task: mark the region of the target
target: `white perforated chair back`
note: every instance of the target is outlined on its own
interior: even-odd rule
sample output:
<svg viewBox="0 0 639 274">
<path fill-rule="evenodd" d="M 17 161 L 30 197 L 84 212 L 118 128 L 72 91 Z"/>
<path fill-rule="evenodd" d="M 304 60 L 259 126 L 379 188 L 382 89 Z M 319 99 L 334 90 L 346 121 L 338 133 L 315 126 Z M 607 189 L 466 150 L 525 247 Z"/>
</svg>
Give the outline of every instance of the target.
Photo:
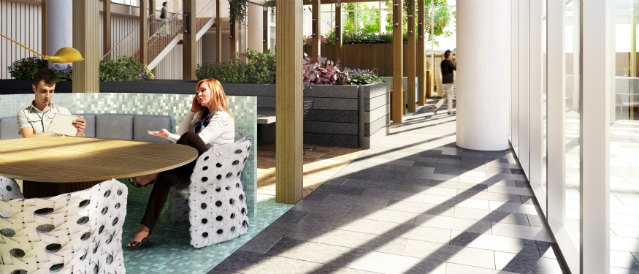
<svg viewBox="0 0 639 274">
<path fill-rule="evenodd" d="M 20 199 L 24 198 L 17 183 L 12 179 L 7 178 L 0 176 L 0 200 L 2 201 L 6 201 L 16 199 Z"/>
<path fill-rule="evenodd" d="M 47 198 L 17 199 L 0 202 L 0 272 L 1 273 L 125 273 L 122 249 L 122 228 L 126 213 L 128 189 L 124 184 L 112 179 L 98 184 L 88 189 Z"/>
<path fill-rule="evenodd" d="M 249 224 L 245 193 L 240 179 L 242 171 L 248 158 L 252 143 L 250 138 L 244 138 L 237 142 L 229 144 L 215 145 L 199 157 L 196 162 L 189 187 L 189 213 L 191 245 L 198 248 L 233 239 L 245 233 Z"/>
</svg>

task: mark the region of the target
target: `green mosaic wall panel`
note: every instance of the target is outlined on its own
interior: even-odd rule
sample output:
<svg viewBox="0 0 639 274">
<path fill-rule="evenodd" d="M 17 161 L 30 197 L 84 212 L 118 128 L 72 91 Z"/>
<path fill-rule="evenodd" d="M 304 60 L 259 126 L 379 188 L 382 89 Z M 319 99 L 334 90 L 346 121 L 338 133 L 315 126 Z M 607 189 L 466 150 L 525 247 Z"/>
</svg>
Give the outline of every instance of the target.
<svg viewBox="0 0 639 274">
<path fill-rule="evenodd" d="M 183 120 L 184 116 L 190 109 L 193 95 L 187 94 L 159 94 L 109 93 L 61 93 L 54 96 L 54 103 L 68 108 L 71 113 L 78 114 L 131 114 L 172 116 L 174 133 L 177 129 L 178 124 Z M 234 119 L 237 132 L 251 137 L 253 141 L 252 147 L 256 149 L 256 103 L 256 97 L 246 96 L 227 96 L 228 107 Z M 249 210 L 249 216 L 254 216 L 256 209 L 257 176 L 256 163 L 256 151 L 252 150 L 241 179 L 244 184 Z M 0 95 L 0 117 L 15 117 L 18 111 L 29 105 L 34 98 L 34 94 L 15 94 L 11 95 Z M 129 191 L 130 199 L 138 201 L 146 201 L 151 188 Z"/>
</svg>

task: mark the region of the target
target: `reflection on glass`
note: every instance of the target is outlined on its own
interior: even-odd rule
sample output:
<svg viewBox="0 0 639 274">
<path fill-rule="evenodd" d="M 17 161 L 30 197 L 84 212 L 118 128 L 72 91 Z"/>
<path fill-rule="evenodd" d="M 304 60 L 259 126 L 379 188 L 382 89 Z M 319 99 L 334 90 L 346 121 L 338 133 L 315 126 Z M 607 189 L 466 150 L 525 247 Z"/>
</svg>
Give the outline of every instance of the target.
<svg viewBox="0 0 639 274">
<path fill-rule="evenodd" d="M 637 161 L 639 153 L 639 118 L 637 114 L 639 95 L 639 81 L 636 63 L 636 35 L 638 18 L 637 13 L 638 1 L 620 0 L 615 0 L 615 54 L 614 58 L 615 62 L 615 89 L 608 92 L 611 98 L 610 155 L 610 258 L 619 258 L 611 261 L 611 273 L 632 273 L 638 271 L 637 258 L 639 251 L 639 185 L 639 161 Z"/>
<path fill-rule="evenodd" d="M 547 1 L 542 1 L 542 7 L 541 46 L 542 55 L 541 66 L 542 70 L 541 101 L 542 127 L 541 128 L 542 132 L 541 145 L 541 155 L 542 159 L 540 183 L 545 193 L 547 178 L 547 105 L 547 65 L 547 46 L 546 42 L 547 24 L 547 13 L 546 9 Z"/>
<path fill-rule="evenodd" d="M 567 0 L 565 3 L 564 26 L 565 40 L 564 48 L 565 74 L 564 135 L 565 153 L 565 182 L 566 204 L 566 225 L 574 237 L 575 242 L 579 242 L 580 200 L 579 191 L 580 187 L 580 123 L 581 118 L 580 111 L 580 62 L 579 58 L 580 52 L 580 1 L 576 0 Z"/>
</svg>

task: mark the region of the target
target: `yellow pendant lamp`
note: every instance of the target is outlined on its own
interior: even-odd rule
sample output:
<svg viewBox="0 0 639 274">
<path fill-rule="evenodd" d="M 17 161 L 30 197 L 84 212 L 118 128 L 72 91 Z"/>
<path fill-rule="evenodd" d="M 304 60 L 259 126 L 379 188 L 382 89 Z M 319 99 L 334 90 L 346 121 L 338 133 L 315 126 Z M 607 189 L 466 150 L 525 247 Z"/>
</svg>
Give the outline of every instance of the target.
<svg viewBox="0 0 639 274">
<path fill-rule="evenodd" d="M 23 45 L 0 33 L 0 37 L 1 36 L 5 38 L 40 56 L 45 60 L 49 60 L 53 63 L 70 63 L 74 62 L 85 61 L 79 51 L 71 47 L 64 47 L 58 50 L 54 56 L 44 55 L 41 54 Z"/>
</svg>

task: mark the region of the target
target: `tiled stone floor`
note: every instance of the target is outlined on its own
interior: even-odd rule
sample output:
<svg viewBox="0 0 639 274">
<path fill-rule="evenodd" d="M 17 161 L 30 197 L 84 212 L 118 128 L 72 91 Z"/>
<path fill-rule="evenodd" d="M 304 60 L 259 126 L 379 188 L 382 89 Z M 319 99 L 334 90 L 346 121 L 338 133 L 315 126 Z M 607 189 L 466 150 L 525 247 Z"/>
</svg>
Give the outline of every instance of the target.
<svg viewBox="0 0 639 274">
<path fill-rule="evenodd" d="M 375 148 L 362 152 L 357 159 L 349 164 L 216 267 L 210 273 L 562 273 L 562 268 L 555 256 L 555 247 L 533 201 L 531 190 L 510 150 L 498 152 L 485 152 L 464 150 L 455 146 L 455 117 L 442 114 L 432 117 L 430 113 L 418 113 L 407 118 L 402 125 L 389 129 L 389 136 L 377 142 Z"/>
</svg>

